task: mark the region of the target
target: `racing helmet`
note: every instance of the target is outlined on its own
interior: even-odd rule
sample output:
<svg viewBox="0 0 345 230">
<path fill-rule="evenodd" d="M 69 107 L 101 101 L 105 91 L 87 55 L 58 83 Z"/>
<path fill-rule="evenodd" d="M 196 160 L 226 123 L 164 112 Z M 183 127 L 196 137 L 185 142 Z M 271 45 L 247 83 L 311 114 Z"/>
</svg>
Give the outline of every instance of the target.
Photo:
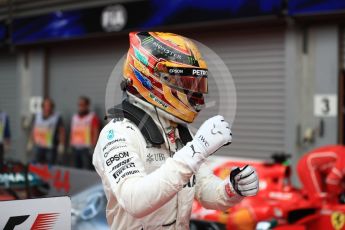
<svg viewBox="0 0 345 230">
<path fill-rule="evenodd" d="M 140 101 L 146 102 L 156 107 L 178 119 L 191 124 L 196 117 L 198 113 L 204 105 L 204 99 L 203 94 L 207 93 L 208 89 L 207 76 L 208 71 L 207 66 L 198 49 L 192 41 L 182 36 L 171 33 L 155 32 L 131 32 L 129 35 L 130 41 L 130 45 L 126 60 L 124 64 L 123 73 L 125 83 L 122 87 L 127 93 L 133 95 Z"/>
</svg>

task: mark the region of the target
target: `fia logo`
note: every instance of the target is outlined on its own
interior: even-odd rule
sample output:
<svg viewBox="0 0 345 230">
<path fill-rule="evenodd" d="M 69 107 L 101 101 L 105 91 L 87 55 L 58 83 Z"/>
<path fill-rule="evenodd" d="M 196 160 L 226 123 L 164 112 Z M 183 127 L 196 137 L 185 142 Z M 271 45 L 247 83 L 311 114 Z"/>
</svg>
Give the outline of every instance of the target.
<svg viewBox="0 0 345 230">
<path fill-rule="evenodd" d="M 102 26 L 105 31 L 110 32 L 119 31 L 123 29 L 127 23 L 127 12 L 125 7 L 121 5 L 115 5 L 113 6 L 109 6 L 104 9 L 102 13 L 102 19 L 101 17 Z"/>
<path fill-rule="evenodd" d="M 114 137 L 114 131 L 113 130 L 109 130 L 107 134 L 107 138 L 108 140 L 112 140 Z"/>
</svg>

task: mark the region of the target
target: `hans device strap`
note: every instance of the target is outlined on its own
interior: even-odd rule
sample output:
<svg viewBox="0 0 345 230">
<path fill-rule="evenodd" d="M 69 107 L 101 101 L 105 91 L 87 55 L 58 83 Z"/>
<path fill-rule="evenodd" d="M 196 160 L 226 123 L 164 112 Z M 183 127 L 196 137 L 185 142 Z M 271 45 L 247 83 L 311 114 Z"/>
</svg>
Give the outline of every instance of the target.
<svg viewBox="0 0 345 230">
<path fill-rule="evenodd" d="M 192 137 L 188 128 L 187 127 L 180 124 L 177 127 L 181 141 L 182 141 L 183 145 L 185 145 L 189 142 L 192 141 L 193 137 Z"/>
<path fill-rule="evenodd" d="M 139 108 L 133 105 L 126 100 L 124 100 L 121 104 L 117 105 L 110 109 L 108 111 L 109 116 L 105 117 L 108 118 L 121 119 L 125 118 L 131 121 L 139 128 L 143 135 L 151 144 L 156 145 L 160 145 L 165 143 L 164 139 L 161 132 L 153 120 L 146 112 Z M 179 124 L 177 128 L 179 132 L 181 140 L 184 145 L 191 141 L 192 137 L 187 127 Z"/>
<path fill-rule="evenodd" d="M 131 121 L 139 128 L 143 135 L 151 144 L 156 145 L 160 145 L 164 143 L 164 139 L 158 128 L 151 117 L 142 110 L 139 108 L 131 104 L 126 100 L 124 100 L 121 104 L 117 105 L 112 108 L 108 110 L 109 116 L 107 117 L 111 118 L 120 119 L 126 118 Z"/>
</svg>

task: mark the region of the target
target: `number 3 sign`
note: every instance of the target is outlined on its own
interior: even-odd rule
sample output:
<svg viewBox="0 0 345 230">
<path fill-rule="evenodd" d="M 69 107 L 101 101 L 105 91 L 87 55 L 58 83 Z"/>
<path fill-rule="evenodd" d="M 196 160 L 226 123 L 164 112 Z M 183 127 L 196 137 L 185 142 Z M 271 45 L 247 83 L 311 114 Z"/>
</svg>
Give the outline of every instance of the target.
<svg viewBox="0 0 345 230">
<path fill-rule="evenodd" d="M 314 96 L 314 116 L 319 117 L 333 117 L 337 116 L 338 105 L 337 102 L 337 96 L 334 94 L 318 94 Z"/>
</svg>

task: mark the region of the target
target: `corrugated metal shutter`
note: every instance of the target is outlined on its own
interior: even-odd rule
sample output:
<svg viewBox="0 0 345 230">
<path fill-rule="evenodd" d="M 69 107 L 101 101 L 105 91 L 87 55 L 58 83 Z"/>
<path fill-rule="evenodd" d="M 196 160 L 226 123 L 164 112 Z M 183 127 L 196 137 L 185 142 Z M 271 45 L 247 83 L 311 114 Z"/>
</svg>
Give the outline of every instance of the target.
<svg viewBox="0 0 345 230">
<path fill-rule="evenodd" d="M 2 53 L 0 57 L 0 110 L 5 111 L 9 116 L 10 122 L 11 136 L 11 152 L 6 156 L 10 156 L 12 158 L 20 158 L 21 156 L 20 150 L 18 146 L 23 143 L 21 142 L 21 138 L 19 138 L 21 130 L 20 127 L 20 120 L 19 100 L 20 96 L 19 87 L 19 79 L 17 69 L 16 61 L 16 57 L 13 55 Z"/>
<path fill-rule="evenodd" d="M 219 30 L 214 33 L 206 33 L 200 34 L 196 37 L 192 35 L 190 36 L 206 45 L 218 54 L 231 72 L 235 83 L 237 94 L 237 111 L 233 126 L 233 143 L 229 147 L 221 149 L 218 154 L 244 157 L 267 158 L 274 152 L 280 151 L 284 150 L 285 98 L 284 37 L 284 33 L 283 29 L 275 29 L 271 28 L 262 30 L 226 31 Z M 209 88 L 213 96 L 208 99 L 218 101 L 217 97 L 222 96 L 222 92 L 215 94 L 211 90 L 219 90 L 210 82 Z M 207 114 L 202 114 L 202 120 L 214 115 L 215 111 L 209 110 Z"/>
<path fill-rule="evenodd" d="M 77 103 L 79 96 L 83 95 L 90 97 L 93 109 L 101 116 L 105 116 L 104 104 L 105 106 L 105 90 L 108 79 L 117 60 L 121 58 L 126 52 L 128 45 L 128 40 L 126 36 L 125 40 L 117 38 L 110 42 L 87 43 L 82 45 L 66 45 L 62 48 L 55 48 L 50 51 L 49 66 L 49 94 L 56 103 L 56 109 L 63 114 L 65 123 L 69 125 L 71 116 L 77 109 Z"/>
</svg>

